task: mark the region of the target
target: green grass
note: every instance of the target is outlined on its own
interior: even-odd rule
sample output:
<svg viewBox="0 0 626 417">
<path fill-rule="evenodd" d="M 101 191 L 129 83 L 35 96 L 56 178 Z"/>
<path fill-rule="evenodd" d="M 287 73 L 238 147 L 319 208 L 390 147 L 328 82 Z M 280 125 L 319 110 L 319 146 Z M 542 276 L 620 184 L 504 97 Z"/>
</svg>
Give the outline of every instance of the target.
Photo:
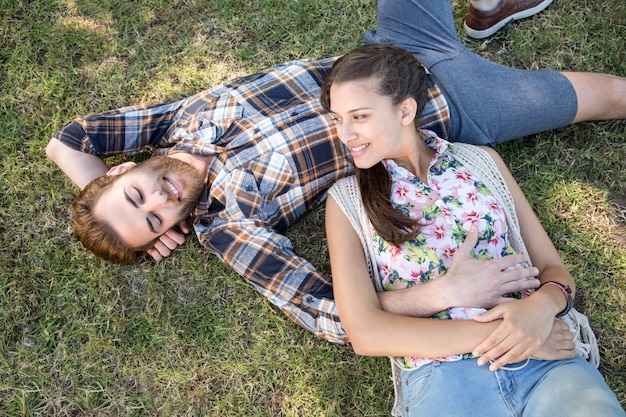
<svg viewBox="0 0 626 417">
<path fill-rule="evenodd" d="M 50 135 L 67 120 L 80 115 L 138 103 L 185 96 L 228 79 L 295 58 L 341 54 L 360 44 L 363 30 L 375 24 L 375 0 L 343 0 L 147 0 L 130 2 L 119 0 L 0 0 L 0 335 L 0 414 L 4 416 L 254 416 L 377 416 L 389 415 L 393 394 L 387 358 L 359 358 L 348 349 L 321 341 L 298 327 L 259 296 L 226 266 L 207 254 L 192 237 L 176 255 L 156 265 L 146 261 L 132 267 L 111 266 L 90 256 L 69 236 L 68 208 L 76 189 L 45 157 L 44 149 Z M 579 285 L 578 307 L 589 315 L 599 340 L 602 357 L 601 370 L 622 403 L 626 405 L 626 183 L 626 121 L 581 124 L 499 146 Z M 466 39 L 468 46 L 490 59 L 523 68 L 551 67 L 584 71 L 601 71 L 626 76 L 626 6 L 623 0 L 587 1 L 557 0 L 546 12 L 506 29 L 487 42 Z M 288 232 L 299 252 L 328 274 L 329 268 L 323 231 L 323 211 L 320 207 Z M 455 1 L 455 14 L 460 26 L 469 1 Z"/>
</svg>

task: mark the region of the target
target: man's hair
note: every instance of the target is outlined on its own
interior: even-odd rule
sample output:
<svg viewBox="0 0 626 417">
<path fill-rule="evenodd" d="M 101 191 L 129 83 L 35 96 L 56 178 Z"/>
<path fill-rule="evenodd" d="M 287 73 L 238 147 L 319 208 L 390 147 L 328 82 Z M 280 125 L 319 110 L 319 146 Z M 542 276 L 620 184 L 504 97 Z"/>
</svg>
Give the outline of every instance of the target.
<svg viewBox="0 0 626 417">
<path fill-rule="evenodd" d="M 108 223 L 94 215 L 94 208 L 100 198 L 118 176 L 104 175 L 93 179 L 78 195 L 71 206 L 71 226 L 74 236 L 81 242 L 84 247 L 100 258 L 113 263 L 122 264 L 128 264 L 135 261 L 138 252 L 124 243 L 119 236 Z"/>
<path fill-rule="evenodd" d="M 372 79 L 377 81 L 377 93 L 390 98 L 394 107 L 408 98 L 415 99 L 417 106 L 414 124 L 419 129 L 419 119 L 428 100 L 428 74 L 417 59 L 405 49 L 388 44 L 372 44 L 359 47 L 335 61 L 328 75 L 323 82 L 321 94 L 321 103 L 327 111 L 331 110 L 330 90 L 333 85 L 350 82 Z M 373 226 L 381 237 L 394 245 L 398 245 L 415 237 L 419 232 L 419 228 L 414 220 L 397 210 L 391 202 L 390 195 L 392 182 L 388 172 L 381 162 L 368 169 L 355 168 L 355 174 L 361 190 L 363 204 Z"/>
</svg>

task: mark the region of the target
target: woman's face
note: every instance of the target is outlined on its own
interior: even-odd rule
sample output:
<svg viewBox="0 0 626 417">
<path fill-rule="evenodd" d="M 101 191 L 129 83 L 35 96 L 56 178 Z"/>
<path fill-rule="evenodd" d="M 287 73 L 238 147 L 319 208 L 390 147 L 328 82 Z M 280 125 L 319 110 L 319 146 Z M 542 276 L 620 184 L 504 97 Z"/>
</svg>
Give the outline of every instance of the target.
<svg viewBox="0 0 626 417">
<path fill-rule="evenodd" d="M 338 137 L 350 150 L 356 166 L 362 169 L 367 169 L 384 159 L 397 158 L 402 159 L 404 153 L 402 115 L 401 105 L 393 105 L 390 96 L 380 95 L 377 91 L 377 79 L 372 78 L 361 80 L 350 81 L 332 85 L 330 91 L 330 110 L 337 125 Z"/>
</svg>

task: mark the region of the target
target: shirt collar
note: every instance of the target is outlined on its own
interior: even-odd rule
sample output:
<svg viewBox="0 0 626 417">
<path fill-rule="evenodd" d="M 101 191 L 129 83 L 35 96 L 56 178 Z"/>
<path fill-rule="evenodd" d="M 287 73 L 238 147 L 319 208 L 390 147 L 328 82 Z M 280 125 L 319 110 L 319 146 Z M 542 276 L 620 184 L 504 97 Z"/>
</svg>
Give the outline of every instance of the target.
<svg viewBox="0 0 626 417">
<path fill-rule="evenodd" d="M 447 159 L 451 159 L 450 151 L 451 143 L 448 141 L 437 136 L 435 132 L 425 129 L 421 129 L 417 131 L 419 136 L 428 147 L 435 150 L 435 154 L 430 163 L 431 167 Z M 393 172 L 399 165 L 391 159 L 381 161 L 388 171 Z"/>
</svg>

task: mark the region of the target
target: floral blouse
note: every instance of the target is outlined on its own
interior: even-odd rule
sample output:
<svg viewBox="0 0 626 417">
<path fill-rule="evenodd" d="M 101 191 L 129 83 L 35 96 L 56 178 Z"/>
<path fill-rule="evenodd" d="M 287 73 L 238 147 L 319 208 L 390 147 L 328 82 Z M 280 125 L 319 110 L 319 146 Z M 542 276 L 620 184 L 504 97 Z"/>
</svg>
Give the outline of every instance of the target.
<svg viewBox="0 0 626 417">
<path fill-rule="evenodd" d="M 480 236 L 474 252 L 475 259 L 486 260 L 516 253 L 508 242 L 505 212 L 485 185 L 447 151 L 453 144 L 437 137 L 433 132 L 422 130 L 420 134 L 425 143 L 437 151 L 429 166 L 428 185 L 392 160 L 384 160 L 383 164 L 392 177 L 392 202 L 396 208 L 417 221 L 421 227 L 419 235 L 397 247 L 383 240 L 375 231 L 371 229 L 377 264 L 383 288 L 389 291 L 402 289 L 435 279 L 447 272 L 455 252 L 463 243 L 471 224 L 477 224 Z M 480 308 L 457 306 L 438 313 L 432 318 L 443 319 L 468 320 L 474 315 L 486 311 Z M 415 368 L 433 361 L 452 361 L 470 357 L 470 354 L 441 358 L 399 358 L 404 368 Z"/>
</svg>

